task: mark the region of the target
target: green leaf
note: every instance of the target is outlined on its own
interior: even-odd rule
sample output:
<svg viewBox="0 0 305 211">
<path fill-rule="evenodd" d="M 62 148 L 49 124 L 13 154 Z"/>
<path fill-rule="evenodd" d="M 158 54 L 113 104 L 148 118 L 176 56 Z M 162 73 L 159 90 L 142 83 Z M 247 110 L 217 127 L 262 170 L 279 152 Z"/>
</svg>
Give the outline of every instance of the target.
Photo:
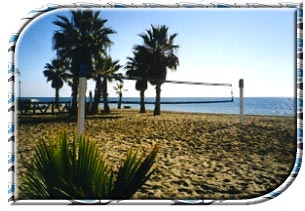
<svg viewBox="0 0 305 211">
<path fill-rule="evenodd" d="M 61 132 L 55 143 L 41 139 L 37 146 L 34 157 L 32 162 L 26 164 L 27 172 L 25 175 L 24 184 L 22 191 L 21 198 L 28 199 L 121 199 L 130 198 L 147 180 L 153 172 L 151 168 L 155 160 L 158 149 L 156 145 L 147 156 L 143 157 L 139 156 L 138 150 L 134 154 L 131 149 L 127 154 L 126 158 L 121 165 L 117 174 L 114 174 L 110 167 L 99 151 L 98 146 L 94 143 L 82 136 L 74 137 L 70 146 L 66 132 Z"/>
</svg>

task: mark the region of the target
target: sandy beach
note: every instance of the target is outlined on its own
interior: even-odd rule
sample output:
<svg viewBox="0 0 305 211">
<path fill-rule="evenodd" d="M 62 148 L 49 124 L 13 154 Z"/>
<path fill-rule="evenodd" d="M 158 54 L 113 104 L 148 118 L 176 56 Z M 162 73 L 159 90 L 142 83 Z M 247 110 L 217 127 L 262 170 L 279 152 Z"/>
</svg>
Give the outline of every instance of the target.
<svg viewBox="0 0 305 211">
<path fill-rule="evenodd" d="M 278 117 L 246 116 L 244 124 L 239 124 L 239 115 L 225 115 L 164 112 L 159 116 L 153 116 L 151 111 L 141 115 L 137 111 L 130 109 L 114 110 L 108 115 L 102 115 L 86 116 L 85 134 L 91 140 L 96 142 L 111 166 L 118 166 L 129 149 L 139 149 L 141 153 L 148 153 L 155 144 L 160 146 L 155 165 L 156 171 L 146 183 L 132 198 L 136 199 L 248 199 L 263 195 L 277 188 L 289 175 L 294 164 L 296 148 L 296 119 L 291 117 Z M 63 114 L 61 115 L 31 116 L 19 117 L 19 122 L 17 126 L 17 188 L 22 186 L 22 174 L 25 170 L 23 162 L 28 162 L 33 158 L 35 146 L 42 137 L 50 138 L 55 137 L 64 128 L 72 138 L 76 122 Z"/>
</svg>

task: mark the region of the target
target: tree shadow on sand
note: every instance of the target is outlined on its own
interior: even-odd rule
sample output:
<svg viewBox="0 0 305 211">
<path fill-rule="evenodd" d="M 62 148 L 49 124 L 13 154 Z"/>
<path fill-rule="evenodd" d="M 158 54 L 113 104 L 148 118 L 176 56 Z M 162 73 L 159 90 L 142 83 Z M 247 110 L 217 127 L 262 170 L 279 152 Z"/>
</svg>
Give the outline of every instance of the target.
<svg viewBox="0 0 305 211">
<path fill-rule="evenodd" d="M 17 119 L 18 124 L 31 124 L 48 123 L 52 123 L 56 122 L 60 123 L 64 122 L 65 123 L 70 123 L 77 122 L 77 117 L 75 116 L 69 116 L 68 114 L 64 114 L 58 115 L 60 114 L 56 115 L 22 115 L 18 116 L 18 121 Z M 122 115 L 116 114 L 99 114 L 97 115 L 86 115 L 86 119 L 89 120 L 115 119 L 119 119 L 123 117 Z"/>
</svg>

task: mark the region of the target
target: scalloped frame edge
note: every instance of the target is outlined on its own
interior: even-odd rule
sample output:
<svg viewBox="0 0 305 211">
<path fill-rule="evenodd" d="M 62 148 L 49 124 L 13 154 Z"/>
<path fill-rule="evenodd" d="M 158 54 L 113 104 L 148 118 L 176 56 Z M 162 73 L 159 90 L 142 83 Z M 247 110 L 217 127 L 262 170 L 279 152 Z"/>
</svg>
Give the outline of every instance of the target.
<svg viewBox="0 0 305 211">
<path fill-rule="evenodd" d="M 82 204 L 93 205 L 106 205 L 110 204 L 131 205 L 145 204 L 158 205 L 220 205 L 236 205 L 255 204 L 267 201 L 278 196 L 286 190 L 293 182 L 297 176 L 301 166 L 303 150 L 303 2 L 294 3 L 290 2 L 280 2 L 271 4 L 265 3 L 236 3 L 206 2 L 202 3 L 182 2 L 169 4 L 147 3 L 125 3 L 127 4 L 110 2 L 101 4 L 97 3 L 80 3 L 60 4 L 47 3 L 40 8 L 30 11 L 21 21 L 18 28 L 10 35 L 8 51 L 9 56 L 8 67 L 8 83 L 9 87 L 8 98 L 8 113 L 9 117 L 8 128 L 8 142 L 9 146 L 8 157 L 8 172 L 9 176 L 8 187 L 8 202 L 15 205 L 78 205 Z M 208 200 L 204 199 L 200 200 L 15 200 L 15 128 L 15 96 L 14 92 L 15 80 L 15 49 L 17 41 L 23 30 L 27 26 L 37 17 L 46 13 L 57 9 L 72 8 L 159 8 L 163 7 L 174 8 L 296 8 L 297 12 L 296 29 L 296 74 L 297 122 L 297 147 L 296 158 L 293 169 L 287 179 L 278 187 L 274 190 L 262 196 L 250 199 L 236 200 Z"/>
</svg>

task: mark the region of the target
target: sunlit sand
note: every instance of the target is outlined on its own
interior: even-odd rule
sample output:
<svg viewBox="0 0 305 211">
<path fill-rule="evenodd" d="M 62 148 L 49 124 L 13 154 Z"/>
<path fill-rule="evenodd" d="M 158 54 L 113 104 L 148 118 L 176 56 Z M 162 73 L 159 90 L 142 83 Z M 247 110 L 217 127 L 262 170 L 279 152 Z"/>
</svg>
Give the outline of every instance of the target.
<svg viewBox="0 0 305 211">
<path fill-rule="evenodd" d="M 294 164 L 296 151 L 296 140 L 295 118 L 289 117 L 278 117 L 246 116 L 243 125 L 239 125 L 239 116 L 233 115 L 200 114 L 169 112 L 164 112 L 159 116 L 153 116 L 151 110 L 144 114 L 140 114 L 136 111 L 131 109 L 124 109 L 120 110 L 114 110 L 108 115 L 101 115 L 87 116 L 85 126 L 85 135 L 97 143 L 110 165 L 118 166 L 121 160 L 126 156 L 126 152 L 130 149 L 138 149 L 142 153 L 148 153 L 153 145 L 158 144 L 160 148 L 155 165 L 156 170 L 146 183 L 132 198 L 136 199 L 240 199 L 257 197 L 266 194 L 278 187 L 289 175 Z M 73 137 L 76 122 L 66 116 L 37 116 L 19 117 L 17 147 L 17 170 L 18 182 L 17 187 L 22 187 L 22 174 L 25 170 L 24 161 L 31 161 L 37 142 L 43 137 L 56 137 L 58 132 L 65 129 Z"/>
</svg>

